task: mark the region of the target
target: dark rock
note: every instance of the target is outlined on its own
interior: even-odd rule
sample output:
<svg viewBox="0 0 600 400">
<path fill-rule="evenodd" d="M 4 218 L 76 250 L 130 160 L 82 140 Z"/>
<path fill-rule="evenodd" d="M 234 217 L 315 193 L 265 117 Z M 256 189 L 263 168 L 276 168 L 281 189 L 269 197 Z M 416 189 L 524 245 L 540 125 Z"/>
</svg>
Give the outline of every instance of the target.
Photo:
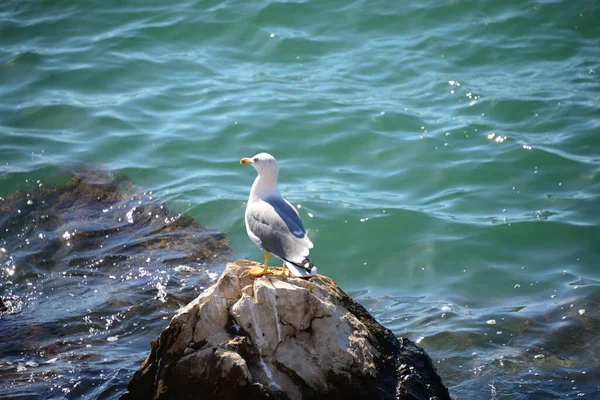
<svg viewBox="0 0 600 400">
<path fill-rule="evenodd" d="M 84 171 L 67 176 L 58 173 L 51 182 L 29 181 L 19 190 L 0 198 L 0 309 L 0 398 L 39 398 L 42 393 L 50 397 L 89 398 L 114 398 L 115 393 L 122 393 L 127 380 L 116 369 L 111 379 L 106 377 L 106 365 L 118 365 L 130 371 L 141 363 L 137 346 L 147 343 L 148 332 L 157 335 L 165 326 L 164 315 L 170 315 L 199 295 L 203 288 L 210 285 L 232 255 L 228 239 L 222 234 L 199 224 L 190 216 L 170 209 L 164 201 L 152 193 L 147 193 L 124 176 L 100 171 Z M 134 356 L 114 349 L 123 343 L 123 336 Z"/>
</svg>

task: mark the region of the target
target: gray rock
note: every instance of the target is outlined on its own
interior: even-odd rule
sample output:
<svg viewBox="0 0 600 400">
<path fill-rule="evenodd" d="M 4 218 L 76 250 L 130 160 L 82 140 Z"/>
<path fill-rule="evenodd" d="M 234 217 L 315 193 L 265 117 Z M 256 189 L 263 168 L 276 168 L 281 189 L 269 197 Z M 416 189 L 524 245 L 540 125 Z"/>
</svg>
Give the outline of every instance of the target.
<svg viewBox="0 0 600 400">
<path fill-rule="evenodd" d="M 329 278 L 319 275 L 308 280 L 271 275 L 255 278 L 248 275 L 249 268 L 258 265 L 248 260 L 228 264 L 218 282 L 178 312 L 168 327 L 151 346 L 151 353 L 129 382 L 128 389 L 121 399 L 278 399 L 450 399 L 447 389 L 443 385 L 430 360 L 423 350 L 407 339 L 398 340 L 389 330 L 378 324 L 364 308 L 349 297 Z"/>
</svg>

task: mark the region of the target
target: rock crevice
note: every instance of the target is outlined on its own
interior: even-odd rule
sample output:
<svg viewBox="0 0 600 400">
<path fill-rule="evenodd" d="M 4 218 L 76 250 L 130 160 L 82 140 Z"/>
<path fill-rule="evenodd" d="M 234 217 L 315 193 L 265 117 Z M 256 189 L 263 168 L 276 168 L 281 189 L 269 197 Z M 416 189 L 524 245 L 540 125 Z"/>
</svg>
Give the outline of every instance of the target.
<svg viewBox="0 0 600 400">
<path fill-rule="evenodd" d="M 203 398 L 236 399 L 391 399 L 450 399 L 448 393 L 424 351 L 407 339 L 398 340 L 389 330 L 379 325 L 364 308 L 349 297 L 330 279 L 320 275 L 307 280 L 292 277 L 268 276 L 254 278 L 248 275 L 249 268 L 257 265 L 249 260 L 228 264 L 218 282 L 178 312 L 168 327 L 151 346 L 151 353 L 132 378 L 122 399 L 180 399 Z"/>
</svg>

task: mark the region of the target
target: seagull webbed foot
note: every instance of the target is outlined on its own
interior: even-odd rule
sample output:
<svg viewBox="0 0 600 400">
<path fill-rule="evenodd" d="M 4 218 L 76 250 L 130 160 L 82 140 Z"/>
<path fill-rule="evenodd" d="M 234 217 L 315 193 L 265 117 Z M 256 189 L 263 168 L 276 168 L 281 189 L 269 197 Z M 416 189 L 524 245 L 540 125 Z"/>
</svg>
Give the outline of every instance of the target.
<svg viewBox="0 0 600 400">
<path fill-rule="evenodd" d="M 269 272 L 268 268 L 264 267 L 252 267 L 249 272 L 249 275 L 256 277 L 260 277 L 269 273 Z"/>
</svg>

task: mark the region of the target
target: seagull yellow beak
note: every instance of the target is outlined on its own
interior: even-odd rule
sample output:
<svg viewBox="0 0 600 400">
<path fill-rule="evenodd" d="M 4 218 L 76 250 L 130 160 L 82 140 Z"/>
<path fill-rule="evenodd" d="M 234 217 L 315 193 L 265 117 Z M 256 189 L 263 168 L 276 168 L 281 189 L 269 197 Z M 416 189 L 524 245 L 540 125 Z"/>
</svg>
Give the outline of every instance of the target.
<svg viewBox="0 0 600 400">
<path fill-rule="evenodd" d="M 240 164 L 250 164 L 252 163 L 251 159 L 247 158 L 243 158 L 240 160 Z"/>
</svg>

